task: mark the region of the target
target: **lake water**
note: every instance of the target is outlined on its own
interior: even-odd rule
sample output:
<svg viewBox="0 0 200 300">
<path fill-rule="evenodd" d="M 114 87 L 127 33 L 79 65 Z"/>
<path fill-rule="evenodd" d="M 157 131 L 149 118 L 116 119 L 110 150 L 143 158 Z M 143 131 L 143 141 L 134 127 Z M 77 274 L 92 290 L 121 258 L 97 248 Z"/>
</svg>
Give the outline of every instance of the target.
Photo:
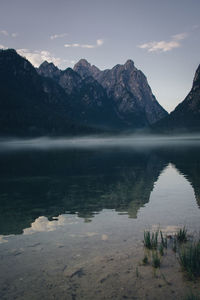
<svg viewBox="0 0 200 300">
<path fill-rule="evenodd" d="M 142 242 L 144 230 L 158 227 L 168 234 L 173 234 L 179 227 L 186 226 L 192 234 L 199 234 L 200 224 L 200 140 L 196 138 L 145 138 L 128 137 L 124 138 L 87 138 L 62 140 L 40 139 L 28 141 L 0 141 L 0 241 L 0 299 L 134 299 L 133 295 L 137 295 L 136 299 L 157 299 L 151 292 L 142 295 L 142 284 L 135 280 L 133 285 L 134 270 L 143 250 Z M 181 291 L 174 289 L 170 299 L 178 299 Z M 158 295 L 158 299 L 166 298 L 167 289 Z"/>
</svg>

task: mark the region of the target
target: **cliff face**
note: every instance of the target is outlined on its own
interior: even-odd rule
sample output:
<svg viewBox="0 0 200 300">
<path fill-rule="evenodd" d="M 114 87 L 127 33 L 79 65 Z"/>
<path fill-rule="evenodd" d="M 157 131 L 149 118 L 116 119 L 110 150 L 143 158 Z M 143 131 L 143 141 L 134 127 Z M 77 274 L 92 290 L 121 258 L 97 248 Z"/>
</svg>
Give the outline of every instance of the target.
<svg viewBox="0 0 200 300">
<path fill-rule="evenodd" d="M 118 116 L 126 122 L 127 124 L 134 125 L 141 123 L 140 126 L 147 126 L 156 122 L 161 119 L 167 115 L 167 113 L 159 104 L 152 93 L 151 89 L 148 84 L 147 80 L 144 74 L 139 70 L 135 67 L 133 61 L 129 60 L 123 65 L 117 65 L 110 70 L 101 71 L 96 67 L 91 65 L 84 60 L 80 60 L 74 67 L 74 70 L 80 74 L 84 79 L 88 76 L 92 76 L 104 87 L 109 98 L 111 98 L 117 110 Z"/>
<path fill-rule="evenodd" d="M 49 63 L 46 61 L 44 61 L 37 70 L 38 74 L 42 76 L 51 78 L 55 80 L 59 78 L 61 72 L 53 63 Z"/>
<path fill-rule="evenodd" d="M 92 65 L 84 59 L 82 59 L 75 65 L 73 70 L 69 68 L 62 72 L 61 70 L 58 77 L 58 69 L 51 66 L 53 64 L 43 63 L 38 70 L 41 75 L 53 78 L 62 86 L 69 95 L 75 95 L 82 107 L 83 113 L 86 117 L 89 108 L 88 104 L 92 105 L 94 109 L 96 104 L 96 114 L 93 108 L 93 114 L 95 115 L 95 119 L 101 118 L 102 122 L 101 123 L 105 122 L 105 126 L 109 125 L 113 129 L 131 130 L 137 128 L 145 128 L 161 119 L 167 115 L 167 113 L 159 104 L 152 93 L 151 89 L 144 74 L 134 66 L 133 61 L 129 60 L 123 65 L 117 65 L 110 70 L 101 71 L 96 66 Z M 73 110 L 73 117 L 77 114 Z M 51 74 L 54 70 L 55 75 Z M 88 87 L 88 79 L 90 83 Z M 84 96 L 82 93 L 84 89 Z"/>
</svg>

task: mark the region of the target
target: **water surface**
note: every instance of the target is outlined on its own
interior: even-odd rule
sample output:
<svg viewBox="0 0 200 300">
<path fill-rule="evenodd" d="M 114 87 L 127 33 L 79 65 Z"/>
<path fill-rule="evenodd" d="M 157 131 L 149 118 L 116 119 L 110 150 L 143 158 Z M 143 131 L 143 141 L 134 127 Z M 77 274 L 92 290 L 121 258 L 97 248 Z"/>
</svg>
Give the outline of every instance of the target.
<svg viewBox="0 0 200 300">
<path fill-rule="evenodd" d="M 198 234 L 200 226 L 200 182 L 199 178 L 200 170 L 199 143 L 198 139 L 147 140 L 143 139 L 135 140 L 130 138 L 116 139 L 88 139 L 77 140 L 62 140 L 2 141 L 0 155 L 0 215 L 0 255 L 1 259 L 0 280 L 2 289 L 0 293 L 1 299 L 38 299 L 42 297 L 46 299 L 73 299 L 73 292 L 81 299 L 78 293 L 83 287 L 88 299 L 94 297 L 88 286 L 81 282 L 73 291 L 69 289 L 70 284 L 66 282 L 66 278 L 86 277 L 83 266 L 89 266 L 92 261 L 95 268 L 89 270 L 93 273 L 101 265 L 100 260 L 117 255 L 128 255 L 129 251 L 141 251 L 144 229 L 151 229 L 158 226 L 167 232 L 174 232 L 180 226 L 186 226 L 190 232 L 194 232 Z M 27 289 L 26 285 L 32 288 Z"/>
</svg>

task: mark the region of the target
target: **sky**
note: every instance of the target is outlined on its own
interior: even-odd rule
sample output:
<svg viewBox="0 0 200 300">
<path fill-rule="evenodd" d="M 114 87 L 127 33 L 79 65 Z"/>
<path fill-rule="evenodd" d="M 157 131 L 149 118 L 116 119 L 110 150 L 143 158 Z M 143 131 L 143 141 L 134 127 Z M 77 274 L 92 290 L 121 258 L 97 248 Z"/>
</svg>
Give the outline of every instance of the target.
<svg viewBox="0 0 200 300">
<path fill-rule="evenodd" d="M 36 68 L 45 60 L 52 62 L 61 69 L 71 68 L 82 58 L 102 69 L 112 68 L 117 64 L 123 64 L 129 59 L 133 60 L 136 67 L 142 71 L 146 76 L 153 93 L 161 105 L 169 112 L 173 110 L 177 104 L 183 101 L 191 88 L 195 72 L 200 62 L 200 0 L 195 0 L 0 0 L 0 48 L 13 48 L 28 59 Z"/>
</svg>

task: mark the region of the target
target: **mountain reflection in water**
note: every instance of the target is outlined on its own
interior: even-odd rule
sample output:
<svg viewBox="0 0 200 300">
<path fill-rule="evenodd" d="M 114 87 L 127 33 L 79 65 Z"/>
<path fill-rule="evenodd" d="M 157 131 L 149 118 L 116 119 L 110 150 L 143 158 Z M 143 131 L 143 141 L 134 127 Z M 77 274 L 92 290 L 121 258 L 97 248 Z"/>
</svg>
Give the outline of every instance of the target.
<svg viewBox="0 0 200 300">
<path fill-rule="evenodd" d="M 125 213 L 131 218 L 137 218 L 138 210 L 148 202 L 155 183 L 164 169 L 170 163 L 186 178 L 193 188 L 198 206 L 200 202 L 200 185 L 199 181 L 200 167 L 199 147 L 190 145 L 186 146 L 167 145 L 152 147 L 144 146 L 137 148 L 104 147 L 103 149 L 82 149 L 78 148 L 70 149 L 57 148 L 47 149 L 24 149 L 20 151 L 0 151 L 0 197 L 1 201 L 0 210 L 0 235 L 19 234 L 31 231 L 31 224 L 35 222 L 50 230 L 59 224 L 59 220 L 64 220 L 63 214 L 75 214 L 79 217 L 84 218 L 86 222 L 92 221 L 93 216 L 104 209 L 113 209 L 120 213 Z M 58 215 L 58 220 L 52 218 Z"/>
</svg>

